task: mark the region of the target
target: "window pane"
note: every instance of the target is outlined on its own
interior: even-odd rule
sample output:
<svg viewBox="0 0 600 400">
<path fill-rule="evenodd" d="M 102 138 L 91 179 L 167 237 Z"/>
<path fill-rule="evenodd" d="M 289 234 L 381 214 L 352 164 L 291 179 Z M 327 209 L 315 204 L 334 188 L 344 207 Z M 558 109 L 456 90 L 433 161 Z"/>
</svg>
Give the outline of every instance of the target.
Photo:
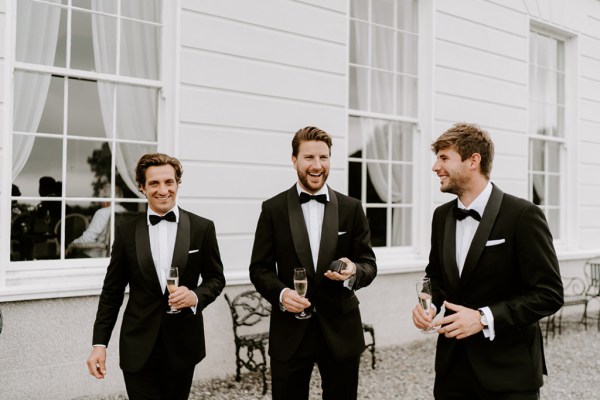
<svg viewBox="0 0 600 400">
<path fill-rule="evenodd" d="M 79 12 L 74 10 L 72 13 L 72 18 L 71 53 L 71 68 L 86 70 L 95 70 L 94 61 L 94 50 L 92 36 L 92 18 L 90 14 L 85 12 Z"/>
<path fill-rule="evenodd" d="M 387 210 L 384 208 L 367 208 L 366 213 L 367 218 L 371 232 L 371 242 L 374 247 L 382 247 L 387 245 L 386 241 L 387 239 L 386 227 L 387 223 Z"/>
<path fill-rule="evenodd" d="M 558 61 L 558 51 L 557 40 L 549 37 L 538 34 L 537 39 L 538 43 L 536 65 L 544 67 L 551 69 L 556 70 L 558 66 L 557 59 Z"/>
<path fill-rule="evenodd" d="M 121 13 L 123 16 L 152 22 L 160 23 L 162 14 L 162 0 L 128 0 L 126 1 L 121 1 Z"/>
<path fill-rule="evenodd" d="M 418 4 L 417 0 L 401 0 L 398 2 L 397 13 L 398 11 L 397 24 L 397 28 L 406 31 L 416 33 L 418 32 Z"/>
<path fill-rule="evenodd" d="M 392 161 L 413 161 L 413 125 L 406 123 L 395 122 L 391 123 L 392 129 Z"/>
<path fill-rule="evenodd" d="M 551 209 L 546 211 L 549 226 L 551 231 L 553 235 L 553 239 L 555 240 L 560 239 L 560 210 L 558 209 Z"/>
<path fill-rule="evenodd" d="M 417 117 L 417 79 L 412 77 L 397 75 L 396 78 L 397 89 L 396 87 L 397 101 L 397 107 L 396 114 L 411 117 Z"/>
<path fill-rule="evenodd" d="M 160 54 L 161 50 L 160 45 L 161 31 L 160 27 L 140 22 L 126 20 L 122 20 L 121 42 L 120 55 L 120 74 L 128 76 L 150 79 L 160 79 Z"/>
<path fill-rule="evenodd" d="M 53 259 L 58 258 L 56 237 L 54 232 L 56 224 L 60 219 L 61 202 L 47 200 L 42 202 L 29 201 L 17 202 L 17 208 L 18 212 L 13 212 L 11 220 L 11 232 L 10 255 L 11 261 L 18 261 L 44 259 Z M 57 214 L 58 218 L 53 218 L 52 214 Z"/>
<path fill-rule="evenodd" d="M 117 111 L 116 124 L 117 128 L 116 137 L 122 139 L 131 139 L 149 141 L 157 141 L 157 119 L 158 89 L 129 85 L 117 85 Z"/>
<path fill-rule="evenodd" d="M 368 22 L 368 5 L 369 5 L 368 1 L 362 0 L 351 0 L 350 5 L 350 16 L 353 18 L 361 19 Z"/>
<path fill-rule="evenodd" d="M 64 90 L 64 79 L 46 74 L 36 73 L 21 71 L 15 71 L 15 90 L 14 94 L 13 127 L 14 131 L 51 133 L 62 134 L 63 128 Z M 40 102 L 43 93 L 47 93 L 45 101 Z"/>
<path fill-rule="evenodd" d="M 17 5 L 17 18 L 15 55 L 17 61 L 43 65 L 64 67 L 66 58 L 66 29 L 67 13 L 58 6 L 26 0 L 18 0 Z"/>
<path fill-rule="evenodd" d="M 388 198 L 389 182 L 389 165 L 386 163 L 377 163 L 371 162 L 367 164 L 367 197 L 366 199 L 367 203 L 386 203 Z"/>
<path fill-rule="evenodd" d="M 368 24 L 356 21 L 350 21 L 351 40 L 350 41 L 350 63 L 364 65 L 368 65 L 369 48 L 368 45 Z"/>
<path fill-rule="evenodd" d="M 92 7 L 92 0 L 72 0 L 72 6 L 76 7 L 88 9 L 93 9 L 101 11 L 107 13 L 115 14 L 116 16 L 117 10 L 117 0 L 101 0 L 94 3 L 95 7 Z"/>
<path fill-rule="evenodd" d="M 106 137 L 98 93 L 98 85 L 96 81 L 73 79 L 68 79 L 69 102 L 68 113 L 68 134 L 73 135 L 104 138 Z"/>
<path fill-rule="evenodd" d="M 13 140 L 13 157 L 26 156 L 26 161 L 22 169 L 17 176 L 13 183 L 19 187 L 22 196 L 32 197 L 33 196 L 48 196 L 55 192 L 54 196 L 59 195 L 61 191 L 58 185 L 40 184 L 40 178 L 48 176 L 53 178 L 56 181 L 61 181 L 62 172 L 62 139 L 46 138 L 39 137 L 37 138 L 30 137 L 31 152 L 27 155 L 17 154 L 19 141 Z M 24 137 L 19 135 L 14 135 L 15 139 Z"/>
<path fill-rule="evenodd" d="M 412 194 L 413 167 L 409 165 L 392 165 L 392 197 L 391 202 L 398 204 L 413 203 Z"/>
<path fill-rule="evenodd" d="M 368 129 L 364 133 L 367 138 L 366 149 L 366 158 L 377 160 L 389 160 L 389 155 L 390 141 L 389 136 L 390 124 L 383 121 L 372 120 L 368 120 L 370 123 L 364 127 Z"/>
<path fill-rule="evenodd" d="M 94 192 L 95 184 L 99 179 L 103 178 L 108 182 L 110 175 L 104 176 L 105 172 L 110 173 L 110 158 L 103 160 L 107 165 L 100 165 L 96 164 L 96 160 L 93 156 L 95 151 L 101 150 L 104 142 L 77 140 L 68 140 L 67 145 L 67 160 L 66 183 L 66 195 L 70 197 L 93 197 L 98 194 Z"/>
<path fill-rule="evenodd" d="M 372 3 L 372 21 L 377 24 L 384 25 L 393 28 L 394 26 L 394 6 L 395 0 L 374 0 Z"/>
<path fill-rule="evenodd" d="M 535 171 L 544 171 L 544 142 L 539 140 L 531 140 L 530 151 L 530 170 Z"/>
<path fill-rule="evenodd" d="M 536 89 L 533 95 L 533 100 L 537 100 L 542 101 L 546 103 L 552 103 L 554 104 L 558 103 L 557 91 L 558 79 L 558 74 L 556 71 L 544 69 L 537 69 L 535 77 L 536 79 L 534 83 Z"/>
<path fill-rule="evenodd" d="M 394 75 L 386 72 L 372 71 L 371 107 L 371 111 L 386 114 L 393 114 L 394 110 Z"/>
<path fill-rule="evenodd" d="M 350 162 L 348 170 L 348 195 L 357 199 L 362 200 L 362 163 L 358 162 Z"/>
<path fill-rule="evenodd" d="M 96 43 L 92 59 L 91 70 L 102 73 L 115 74 L 116 72 L 117 38 L 117 18 L 93 13 L 91 16 L 91 28 L 92 35 L 96 35 Z"/>
<path fill-rule="evenodd" d="M 559 173 L 560 171 L 560 154 L 561 144 L 553 142 L 547 142 L 548 160 L 547 159 L 548 164 L 546 169 L 550 172 Z"/>
<path fill-rule="evenodd" d="M 350 67 L 350 73 L 349 82 L 350 86 L 349 91 L 349 108 L 357 110 L 368 110 L 368 70 L 364 69 L 365 68 Z"/>
<path fill-rule="evenodd" d="M 412 208 L 393 208 L 392 211 L 392 246 L 410 246 L 412 243 Z"/>
<path fill-rule="evenodd" d="M 349 131 L 348 136 L 348 150 L 349 157 L 362 157 L 363 139 L 363 130 L 366 130 L 368 126 L 368 120 L 363 118 L 357 117 L 350 117 L 348 127 Z"/>
<path fill-rule="evenodd" d="M 371 45 L 372 49 L 372 56 L 371 65 L 376 68 L 384 69 L 390 71 L 394 71 L 394 56 L 395 52 L 394 45 L 394 30 L 373 26 L 372 31 L 372 41 Z"/>
<path fill-rule="evenodd" d="M 551 206 L 560 206 L 560 176 L 548 176 L 548 199 L 547 204 Z"/>
<path fill-rule="evenodd" d="M 414 35 L 400 32 L 397 32 L 397 58 L 396 71 L 402 73 L 417 75 L 418 69 L 418 57 L 416 56 L 418 51 L 418 37 Z"/>
<path fill-rule="evenodd" d="M 545 193 L 545 182 L 543 174 L 539 174 L 531 173 L 532 191 L 532 195 L 533 197 L 532 202 L 537 205 L 542 205 L 546 204 Z"/>
</svg>

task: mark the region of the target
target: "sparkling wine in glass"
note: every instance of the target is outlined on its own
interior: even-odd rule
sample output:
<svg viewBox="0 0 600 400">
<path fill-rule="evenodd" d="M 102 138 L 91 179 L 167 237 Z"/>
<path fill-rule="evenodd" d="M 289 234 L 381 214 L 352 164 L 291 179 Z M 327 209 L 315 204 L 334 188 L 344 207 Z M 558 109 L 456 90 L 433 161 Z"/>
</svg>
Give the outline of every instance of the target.
<svg viewBox="0 0 600 400">
<path fill-rule="evenodd" d="M 303 268 L 294 268 L 294 286 L 296 291 L 301 297 L 305 297 L 307 290 L 307 279 L 306 270 Z M 306 313 L 304 309 L 301 313 L 294 315 L 298 319 L 307 319 L 311 317 L 310 312 Z"/>
<path fill-rule="evenodd" d="M 166 271 L 166 283 L 169 293 L 173 293 L 178 287 L 179 278 L 178 275 L 178 268 L 171 268 Z M 170 314 L 175 314 L 181 311 L 175 308 L 176 307 L 171 306 L 169 311 L 166 312 Z"/>
<path fill-rule="evenodd" d="M 429 314 L 432 301 L 432 294 L 431 283 L 429 278 L 423 278 L 416 283 L 416 289 L 420 306 Z M 433 328 L 426 328 L 421 330 L 422 333 L 434 333 L 437 331 Z"/>
</svg>

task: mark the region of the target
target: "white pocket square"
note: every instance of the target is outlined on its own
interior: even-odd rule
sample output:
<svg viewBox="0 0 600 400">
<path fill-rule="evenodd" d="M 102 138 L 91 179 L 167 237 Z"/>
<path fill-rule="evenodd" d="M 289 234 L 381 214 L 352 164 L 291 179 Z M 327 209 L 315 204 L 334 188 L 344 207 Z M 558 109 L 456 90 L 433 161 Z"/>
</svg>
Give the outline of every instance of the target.
<svg viewBox="0 0 600 400">
<path fill-rule="evenodd" d="M 338 236 L 340 236 L 345 234 L 348 233 L 344 231 L 342 232 L 338 232 Z"/>
<path fill-rule="evenodd" d="M 505 243 L 505 239 L 498 239 L 496 240 L 490 240 L 486 242 L 486 247 L 491 246 L 499 245 L 500 244 Z"/>
<path fill-rule="evenodd" d="M 198 249 L 194 249 L 196 250 L 191 250 L 187 253 L 190 254 L 195 253 L 199 251 Z"/>
</svg>

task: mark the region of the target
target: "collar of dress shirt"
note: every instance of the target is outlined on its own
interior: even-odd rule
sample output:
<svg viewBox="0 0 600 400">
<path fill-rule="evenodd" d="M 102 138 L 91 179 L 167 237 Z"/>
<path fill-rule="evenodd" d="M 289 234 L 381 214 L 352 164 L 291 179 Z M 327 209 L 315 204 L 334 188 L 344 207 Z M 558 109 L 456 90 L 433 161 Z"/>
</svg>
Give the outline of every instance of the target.
<svg viewBox="0 0 600 400">
<path fill-rule="evenodd" d="M 490 198 L 493 185 L 489 180 L 487 184 L 484 189 L 475 199 L 469 206 L 468 208 L 477 211 L 483 218 L 483 213 L 489 199 Z M 466 208 L 460 200 L 461 199 L 457 199 L 458 208 L 464 209 Z"/>
<path fill-rule="evenodd" d="M 329 195 L 328 186 L 325 184 L 318 192 L 314 193 L 314 195 L 325 194 L 327 198 L 327 201 L 330 201 Z M 299 183 L 297 183 L 296 186 L 298 194 L 299 196 L 301 192 L 305 192 L 308 194 L 309 194 L 313 195 L 312 193 L 309 193 L 302 188 L 301 187 Z"/>
<path fill-rule="evenodd" d="M 151 215 L 155 215 L 162 216 L 162 215 L 155 212 L 149 207 L 147 209 L 147 224 L 150 225 L 151 225 L 149 216 Z M 179 209 L 177 205 L 176 206 L 164 214 L 166 214 L 171 211 L 173 211 L 176 217 L 176 221 L 174 222 L 178 223 L 179 221 Z"/>
</svg>

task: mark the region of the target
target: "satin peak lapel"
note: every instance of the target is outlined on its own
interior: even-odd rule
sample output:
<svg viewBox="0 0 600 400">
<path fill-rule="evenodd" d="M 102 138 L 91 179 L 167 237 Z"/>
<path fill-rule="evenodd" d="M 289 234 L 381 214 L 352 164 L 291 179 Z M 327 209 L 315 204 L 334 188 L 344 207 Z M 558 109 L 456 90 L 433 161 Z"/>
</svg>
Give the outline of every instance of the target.
<svg viewBox="0 0 600 400">
<path fill-rule="evenodd" d="M 189 216 L 185 211 L 180 208 L 178 225 L 176 238 L 171 266 L 173 267 L 177 267 L 179 276 L 181 277 L 187 265 L 188 255 L 190 241 L 191 227 Z"/>
<path fill-rule="evenodd" d="M 445 217 L 444 226 L 443 253 L 443 258 L 444 268 L 450 285 L 456 289 L 459 287 L 459 279 L 458 266 L 456 260 L 456 220 L 451 209 L 456 206 L 456 200 L 452 207 L 448 209 L 448 211 Z"/>
<path fill-rule="evenodd" d="M 483 251 L 497 217 L 503 199 L 504 193 L 494 185 L 490 197 L 486 206 L 480 223 L 476 231 L 466 257 L 461 277 L 461 287 L 465 284 L 474 270 Z"/>
<path fill-rule="evenodd" d="M 329 194 L 329 202 L 325 205 L 318 259 L 316 282 L 320 282 L 329 266 L 329 264 L 334 258 L 337 247 L 339 219 L 338 208 L 338 202 L 335 193 L 332 189 L 328 188 Z"/>
<path fill-rule="evenodd" d="M 162 295 L 162 290 L 153 260 L 151 250 L 147 220 L 145 217 L 139 219 L 136 225 L 135 239 L 136 247 L 136 255 L 139 267 L 150 288 L 157 293 Z"/>
<path fill-rule="evenodd" d="M 305 267 L 307 271 L 307 275 L 314 275 L 315 268 L 314 267 L 310 245 L 309 237 L 303 213 L 299 202 L 299 198 L 295 184 L 287 193 L 287 203 L 290 229 L 295 251 L 302 265 L 296 267 Z"/>
</svg>

